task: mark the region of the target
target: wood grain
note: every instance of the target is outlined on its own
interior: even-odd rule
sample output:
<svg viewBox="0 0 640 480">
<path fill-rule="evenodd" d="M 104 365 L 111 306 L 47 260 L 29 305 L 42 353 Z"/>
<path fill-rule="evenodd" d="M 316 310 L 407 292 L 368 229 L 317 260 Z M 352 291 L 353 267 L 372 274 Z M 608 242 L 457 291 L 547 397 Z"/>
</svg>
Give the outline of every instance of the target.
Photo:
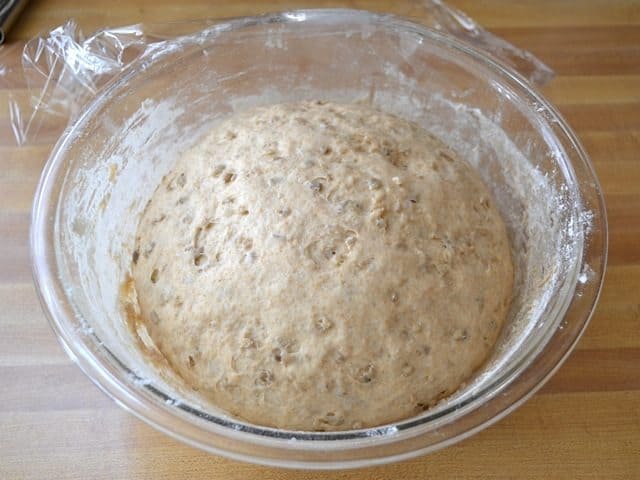
<svg viewBox="0 0 640 480">
<path fill-rule="evenodd" d="M 605 193 L 610 225 L 610 257 L 605 287 L 589 328 L 569 360 L 540 392 L 509 417 L 464 442 L 431 455 L 389 466 L 332 473 L 287 471 L 234 462 L 189 448 L 156 431 L 117 407 L 76 368 L 60 348 L 37 302 L 28 262 L 28 233 L 29 211 L 35 186 L 56 135 L 57 124 L 45 125 L 45 134 L 36 143 L 16 148 L 10 128 L 7 99 L 29 102 L 25 81 L 20 76 L 0 75 L 0 479 L 205 479 L 288 479 L 529 478 L 640 478 L 640 2 L 629 0 L 547 0 L 536 2 L 497 0 L 454 0 L 450 1 L 497 34 L 535 53 L 556 70 L 559 76 L 544 90 L 577 132 L 591 156 Z M 252 14 L 298 6 L 339 6 L 400 11 L 409 4 L 384 0 L 294 2 L 281 0 L 266 2 L 244 0 L 233 2 L 154 0 L 113 1 L 32 0 L 0 53 L 0 69 L 19 71 L 22 41 L 73 16 L 86 33 L 108 25 Z"/>
</svg>

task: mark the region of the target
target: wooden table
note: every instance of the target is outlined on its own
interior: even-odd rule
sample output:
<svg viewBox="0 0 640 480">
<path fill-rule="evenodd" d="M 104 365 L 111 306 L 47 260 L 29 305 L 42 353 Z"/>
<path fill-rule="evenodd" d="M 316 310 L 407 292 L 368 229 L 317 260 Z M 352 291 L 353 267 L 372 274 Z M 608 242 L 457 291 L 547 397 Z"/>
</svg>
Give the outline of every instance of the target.
<svg viewBox="0 0 640 480">
<path fill-rule="evenodd" d="M 559 74 L 546 91 L 578 133 L 591 156 L 605 192 L 609 216 L 610 250 L 606 285 L 590 327 L 569 360 L 539 393 L 506 419 L 467 440 L 435 454 L 384 467 L 328 473 L 279 470 L 240 463 L 209 455 L 174 441 L 123 411 L 101 392 L 73 365 L 59 346 L 36 299 L 29 269 L 27 239 L 32 193 L 53 141 L 52 137 L 18 148 L 13 143 L 7 120 L 7 88 L 0 90 L 0 478 L 9 480 L 25 478 L 50 479 L 169 479 L 324 478 L 328 479 L 476 477 L 585 478 L 640 478 L 640 2 L 603 0 L 524 2 L 455 0 L 451 1 L 493 32 L 535 53 Z M 65 0 L 33 0 L 14 30 L 0 62 L 17 61 L 22 41 L 73 16 L 87 33 L 98 27 L 139 22 L 239 15 L 303 5 L 334 5 L 338 2 L 221 2 L 162 0 L 105 1 Z M 342 2 L 353 7 L 385 10 L 394 2 L 379 0 Z M 8 85 L 17 96 L 24 94 L 24 84 L 17 81 Z"/>
</svg>

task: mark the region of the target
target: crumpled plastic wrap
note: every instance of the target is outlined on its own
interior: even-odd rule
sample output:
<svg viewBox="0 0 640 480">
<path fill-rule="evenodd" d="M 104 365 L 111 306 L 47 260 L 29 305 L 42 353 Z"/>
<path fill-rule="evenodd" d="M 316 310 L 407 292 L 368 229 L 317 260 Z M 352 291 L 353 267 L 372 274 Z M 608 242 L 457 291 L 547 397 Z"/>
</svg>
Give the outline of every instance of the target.
<svg viewBox="0 0 640 480">
<path fill-rule="evenodd" d="M 16 83 L 14 76 L 23 74 L 27 97 L 9 96 L 8 102 L 10 125 L 18 145 L 37 142 L 41 132 L 46 130 L 49 141 L 56 138 L 72 123 L 103 86 L 119 74 L 132 62 L 168 48 L 168 42 L 179 36 L 193 33 L 213 25 L 221 20 L 208 19 L 186 22 L 155 24 L 138 24 L 114 28 L 105 28 L 87 37 L 82 32 L 75 21 L 71 20 L 28 41 L 23 50 L 21 67 L 5 62 L 12 46 L 0 46 L 0 88 L 9 88 Z M 443 31 L 475 46 L 519 73 L 533 85 L 542 86 L 554 77 L 553 71 L 529 52 L 521 50 L 504 40 L 486 31 L 464 13 L 438 0 L 417 0 L 399 3 L 392 13 L 406 16 L 436 30 Z"/>
</svg>

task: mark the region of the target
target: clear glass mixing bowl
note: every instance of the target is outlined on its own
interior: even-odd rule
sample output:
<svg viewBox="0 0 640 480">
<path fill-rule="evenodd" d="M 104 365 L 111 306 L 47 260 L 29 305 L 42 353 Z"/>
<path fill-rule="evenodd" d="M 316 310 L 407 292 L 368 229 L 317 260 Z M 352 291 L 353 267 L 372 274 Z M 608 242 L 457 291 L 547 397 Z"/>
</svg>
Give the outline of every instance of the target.
<svg viewBox="0 0 640 480">
<path fill-rule="evenodd" d="M 390 16 L 350 10 L 309 10 L 230 20 L 193 35 L 171 40 L 142 59 L 105 87 L 58 142 L 44 170 L 36 194 L 32 215 L 31 250 L 34 275 L 41 301 L 65 350 L 94 382 L 121 405 L 155 427 L 193 446 L 238 459 L 280 466 L 315 468 L 337 468 L 370 465 L 403 459 L 442 448 L 468 436 L 504 416 L 533 394 L 561 364 L 584 331 L 599 293 L 606 261 L 607 230 L 603 198 L 587 155 L 557 110 L 518 76 L 473 47 L 413 23 Z M 491 359 L 455 394 L 422 415 L 389 425 L 345 432 L 297 432 L 262 427 L 235 419 L 205 403 L 169 375 L 158 371 L 137 346 L 119 308 L 118 291 L 128 269 L 138 215 L 159 181 L 180 154 L 216 122 L 235 111 L 261 104 L 304 99 L 368 102 L 381 109 L 415 120 L 454 148 L 480 171 L 507 222 L 517 266 L 517 287 L 511 315 Z"/>
</svg>

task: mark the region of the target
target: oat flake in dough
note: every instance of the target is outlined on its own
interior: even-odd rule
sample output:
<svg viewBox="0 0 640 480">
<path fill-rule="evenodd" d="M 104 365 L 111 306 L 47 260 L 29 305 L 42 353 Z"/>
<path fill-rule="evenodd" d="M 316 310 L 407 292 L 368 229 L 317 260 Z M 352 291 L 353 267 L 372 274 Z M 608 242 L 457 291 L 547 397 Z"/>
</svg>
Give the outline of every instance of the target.
<svg viewBox="0 0 640 480">
<path fill-rule="evenodd" d="M 132 273 L 141 312 L 151 338 L 176 372 L 194 389 L 227 412 L 260 425 L 303 430 L 339 430 L 379 425 L 415 415 L 456 389 L 479 367 L 492 348 L 510 305 L 513 269 L 505 226 L 481 180 L 468 164 L 415 124 L 364 106 L 306 102 L 268 106 L 233 116 L 216 127 L 196 146 L 184 154 L 153 195 L 139 223 Z"/>
</svg>

